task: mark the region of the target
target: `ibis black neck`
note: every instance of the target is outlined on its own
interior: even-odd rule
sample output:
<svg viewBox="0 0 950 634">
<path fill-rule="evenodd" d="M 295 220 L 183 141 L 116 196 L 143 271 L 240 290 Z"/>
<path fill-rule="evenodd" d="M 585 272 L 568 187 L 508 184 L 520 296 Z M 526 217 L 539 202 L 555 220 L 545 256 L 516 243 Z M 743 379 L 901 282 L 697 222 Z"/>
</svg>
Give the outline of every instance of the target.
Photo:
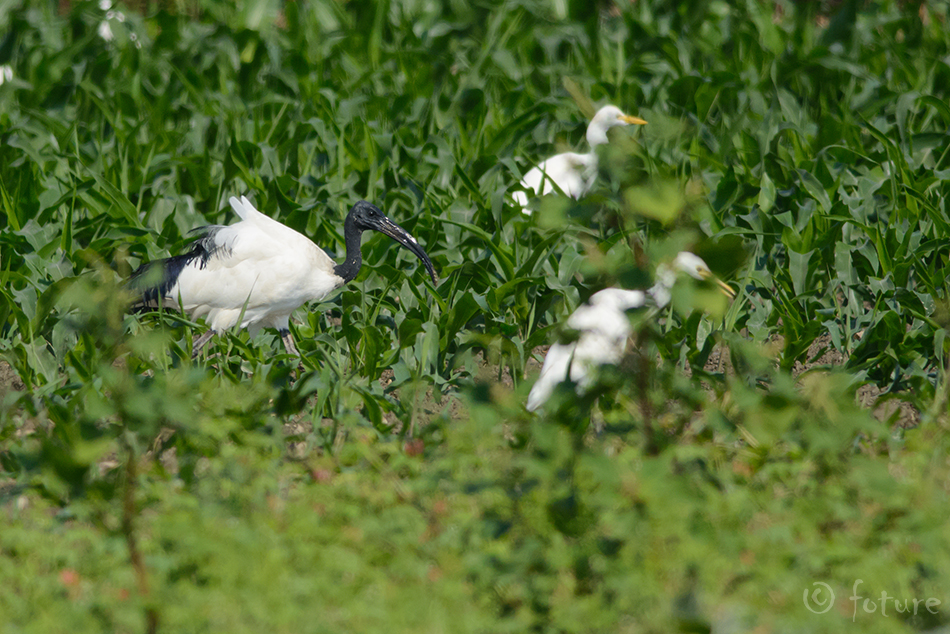
<svg viewBox="0 0 950 634">
<path fill-rule="evenodd" d="M 352 213 L 347 216 L 344 225 L 344 234 L 346 250 L 346 254 L 344 262 L 334 267 L 334 273 L 343 279 L 344 284 L 349 282 L 356 278 L 362 265 L 361 246 L 361 238 L 362 230 L 356 226 L 356 222 Z"/>
</svg>

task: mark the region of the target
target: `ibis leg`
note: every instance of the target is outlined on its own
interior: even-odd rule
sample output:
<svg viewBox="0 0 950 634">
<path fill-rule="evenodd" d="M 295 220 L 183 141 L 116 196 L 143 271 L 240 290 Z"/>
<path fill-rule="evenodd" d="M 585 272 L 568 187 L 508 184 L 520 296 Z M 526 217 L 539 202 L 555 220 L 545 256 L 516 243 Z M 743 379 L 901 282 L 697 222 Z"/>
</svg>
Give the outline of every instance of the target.
<svg viewBox="0 0 950 634">
<path fill-rule="evenodd" d="M 193 349 L 191 357 L 193 361 L 199 354 L 202 349 L 215 334 L 215 330 L 209 330 L 193 341 Z"/>
<path fill-rule="evenodd" d="M 284 329 L 279 331 L 285 348 L 288 353 L 295 356 L 300 357 L 300 355 L 295 346 L 292 335 L 288 329 Z"/>
</svg>

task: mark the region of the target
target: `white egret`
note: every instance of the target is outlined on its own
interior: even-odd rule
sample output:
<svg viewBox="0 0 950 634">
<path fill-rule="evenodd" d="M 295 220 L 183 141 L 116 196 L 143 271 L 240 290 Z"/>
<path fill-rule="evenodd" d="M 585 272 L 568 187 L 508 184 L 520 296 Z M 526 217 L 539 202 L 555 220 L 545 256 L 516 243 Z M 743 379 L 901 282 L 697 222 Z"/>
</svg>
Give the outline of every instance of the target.
<svg viewBox="0 0 950 634">
<path fill-rule="evenodd" d="M 522 188 L 542 195 L 555 192 L 554 185 L 569 196 L 579 199 L 588 193 L 596 179 L 598 168 L 597 146 L 608 143 L 607 131 L 614 126 L 625 126 L 633 124 L 646 125 L 646 121 L 640 118 L 627 115 L 614 105 L 607 105 L 598 110 L 588 126 L 586 135 L 591 151 L 585 154 L 569 152 L 555 155 L 545 160 L 526 174 L 520 184 Z M 526 207 L 528 203 L 527 194 L 523 191 L 514 191 L 511 197 L 522 207 L 522 211 L 527 214 L 531 213 Z"/>
<path fill-rule="evenodd" d="M 289 317 L 294 310 L 310 301 L 318 301 L 356 277 L 361 267 L 361 233 L 366 230 L 375 230 L 390 236 L 421 259 L 435 284 L 437 279 L 432 263 L 423 249 L 411 235 L 383 214 L 376 206 L 361 200 L 352 207 L 344 222 L 345 260 L 338 265 L 320 248 L 305 236 L 258 211 L 243 195 L 240 200 L 232 196 L 229 203 L 242 220 L 229 226 L 208 226 L 196 230 L 204 233 L 185 254 L 144 264 L 130 277 L 130 286 L 140 294 L 139 309 L 156 308 L 160 303 L 181 309 L 193 318 L 205 317 L 211 329 L 194 341 L 193 359 L 213 335 L 239 324 L 253 335 L 262 327 L 277 328 L 288 353 L 299 356 L 289 329 Z"/>
<path fill-rule="evenodd" d="M 664 307 L 671 299 L 671 290 L 680 272 L 699 280 L 712 279 L 729 298 L 736 294 L 729 286 L 714 276 L 704 261 L 693 253 L 680 252 L 669 267 L 662 265 L 657 269 L 655 285 L 646 291 L 608 288 L 593 294 L 586 303 L 575 310 L 567 320 L 567 326 L 579 333 L 577 340 L 566 344 L 554 343 L 547 352 L 540 374 L 527 399 L 527 409 L 533 411 L 539 408 L 550 396 L 558 384 L 570 378 L 582 390 L 588 388 L 592 379 L 591 372 L 596 366 L 618 363 L 622 357 L 632 328 L 626 311 L 644 306 L 651 301 L 658 307 Z"/>
</svg>

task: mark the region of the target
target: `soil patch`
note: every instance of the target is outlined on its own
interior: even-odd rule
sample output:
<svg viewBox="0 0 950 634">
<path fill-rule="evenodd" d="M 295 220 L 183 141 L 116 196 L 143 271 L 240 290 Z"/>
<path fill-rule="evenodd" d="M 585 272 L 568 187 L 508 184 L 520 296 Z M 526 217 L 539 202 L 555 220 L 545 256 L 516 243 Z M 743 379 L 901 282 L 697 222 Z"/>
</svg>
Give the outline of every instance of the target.
<svg viewBox="0 0 950 634">
<path fill-rule="evenodd" d="M 4 361 L 0 361 L 0 396 L 12 390 L 17 391 L 23 391 L 26 386 L 12 366 Z"/>
</svg>

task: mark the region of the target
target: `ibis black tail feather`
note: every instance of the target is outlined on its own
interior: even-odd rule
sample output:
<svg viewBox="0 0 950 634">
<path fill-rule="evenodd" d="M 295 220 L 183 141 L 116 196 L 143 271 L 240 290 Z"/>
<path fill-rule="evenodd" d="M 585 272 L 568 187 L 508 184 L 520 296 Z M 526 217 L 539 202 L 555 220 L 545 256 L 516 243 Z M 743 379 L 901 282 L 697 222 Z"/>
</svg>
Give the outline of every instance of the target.
<svg viewBox="0 0 950 634">
<path fill-rule="evenodd" d="M 132 312 L 147 312 L 158 307 L 160 299 L 167 297 L 169 292 L 174 285 L 185 266 L 202 256 L 193 249 L 190 253 L 145 263 L 133 273 L 128 282 L 129 288 L 139 296 L 131 308 Z"/>
<path fill-rule="evenodd" d="M 224 227 L 215 225 L 197 228 L 191 232 L 204 232 L 202 236 L 191 244 L 190 250 L 184 254 L 145 263 L 132 273 L 127 282 L 127 286 L 138 298 L 129 309 L 133 312 L 146 312 L 157 309 L 162 298 L 170 298 L 169 293 L 176 283 L 182 271 L 189 265 L 194 265 L 201 269 L 205 268 L 208 262 L 221 248 L 215 242 L 215 234 Z"/>
</svg>

